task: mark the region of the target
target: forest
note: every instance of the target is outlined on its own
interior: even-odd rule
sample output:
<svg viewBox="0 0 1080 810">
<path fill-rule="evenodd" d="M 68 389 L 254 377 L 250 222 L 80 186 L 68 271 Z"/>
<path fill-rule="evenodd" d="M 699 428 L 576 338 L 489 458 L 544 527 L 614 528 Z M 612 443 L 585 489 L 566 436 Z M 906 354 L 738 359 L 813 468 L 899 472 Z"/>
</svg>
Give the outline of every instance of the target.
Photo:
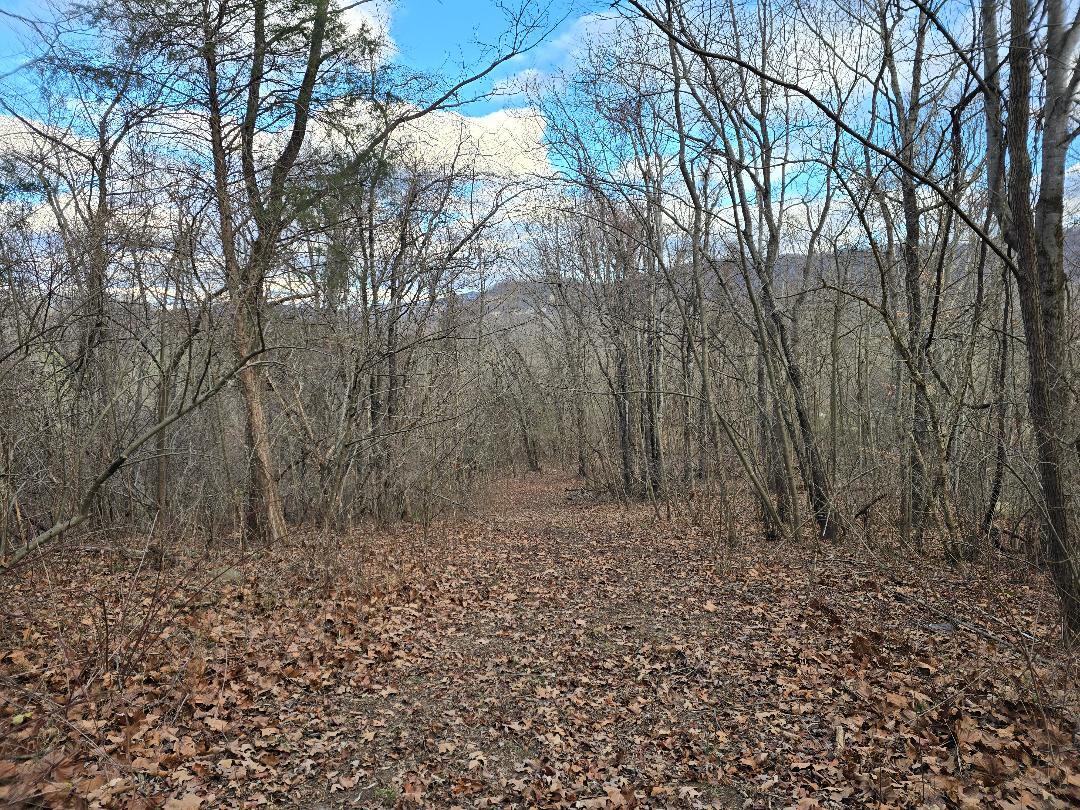
<svg viewBox="0 0 1080 810">
<path fill-rule="evenodd" d="M 1080 6 L 1073 0 L 213 0 L 0 0 L 0 807 L 157 808 L 267 807 L 818 808 L 1070 808 L 1080 804 L 1080 317 L 1072 293 L 1080 276 Z"/>
</svg>

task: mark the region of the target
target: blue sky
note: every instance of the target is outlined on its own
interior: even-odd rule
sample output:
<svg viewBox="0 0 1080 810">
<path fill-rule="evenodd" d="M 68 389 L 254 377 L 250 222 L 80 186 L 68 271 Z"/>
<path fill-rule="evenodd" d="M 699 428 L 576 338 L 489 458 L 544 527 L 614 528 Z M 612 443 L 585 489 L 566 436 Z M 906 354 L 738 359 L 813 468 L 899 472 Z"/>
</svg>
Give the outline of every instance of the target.
<svg viewBox="0 0 1080 810">
<path fill-rule="evenodd" d="M 2 15 L 0 19 L 0 75 L 6 74 L 13 70 L 26 59 L 21 38 L 26 33 L 26 28 L 6 15 Z M 34 17 L 40 15 L 43 4 L 32 0 L 0 0 L 0 10 L 7 13 Z"/>
<path fill-rule="evenodd" d="M 494 0 L 393 0 L 385 3 L 384 12 L 390 17 L 390 34 L 398 49 L 395 59 L 419 71 L 460 74 L 463 66 L 474 67 L 485 58 L 484 45 L 495 45 L 506 28 L 506 19 Z M 546 3 L 552 23 L 563 20 L 545 43 L 530 53 L 502 67 L 493 80 L 498 81 L 530 69 L 545 71 L 556 69 L 566 60 L 568 49 L 574 45 L 576 27 L 586 15 L 605 9 L 610 4 L 599 0 L 551 0 Z M 46 13 L 46 4 L 41 0 L 0 0 L 0 22 L 0 75 L 10 74 L 26 61 L 25 39 L 29 29 L 14 19 L 9 14 L 38 17 Z M 520 106 L 521 100 L 502 98 L 471 105 L 466 111 L 472 114 L 481 114 L 509 106 Z"/>
<path fill-rule="evenodd" d="M 495 43 L 506 26 L 505 17 L 490 0 L 399 0 L 391 6 L 391 33 L 400 50 L 402 59 L 417 68 L 436 69 L 448 58 L 452 60 L 475 56 L 478 51 L 474 42 Z M 556 20 L 571 12 L 571 19 L 563 23 L 563 29 L 572 22 L 574 6 L 582 10 L 586 3 L 565 0 L 550 4 L 552 17 Z"/>
<path fill-rule="evenodd" d="M 508 26 L 505 16 L 491 0 L 398 0 L 390 6 L 391 34 L 399 51 L 398 60 L 423 72 L 459 72 L 462 66 L 476 66 L 484 59 L 484 46 L 494 46 Z M 493 78 L 496 82 L 526 70 L 550 71 L 559 67 L 566 58 L 566 50 L 571 45 L 575 26 L 582 17 L 605 7 L 604 3 L 593 0 L 549 0 L 548 5 L 549 24 L 557 26 L 544 43 L 529 53 L 503 66 Z M 467 111 L 476 115 L 515 104 L 512 99 L 497 98 L 470 107 Z"/>
</svg>

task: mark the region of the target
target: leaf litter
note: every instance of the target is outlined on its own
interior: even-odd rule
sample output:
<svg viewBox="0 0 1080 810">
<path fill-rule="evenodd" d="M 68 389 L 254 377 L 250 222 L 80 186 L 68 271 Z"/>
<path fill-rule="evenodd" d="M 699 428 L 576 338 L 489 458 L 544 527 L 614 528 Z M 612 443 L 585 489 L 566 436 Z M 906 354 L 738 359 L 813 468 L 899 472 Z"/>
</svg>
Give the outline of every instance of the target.
<svg viewBox="0 0 1080 810">
<path fill-rule="evenodd" d="M 573 479 L 547 475 L 503 480 L 476 514 L 372 535 L 364 543 L 305 535 L 208 581 L 191 573 L 207 566 L 197 558 L 153 572 L 119 568 L 109 555 L 72 552 L 62 565 L 30 565 L 3 583 L 8 611 L 0 643 L 0 805 L 153 808 L 264 807 L 536 807 L 540 808 L 931 807 L 1068 808 L 1080 804 L 1075 660 L 1055 642 L 1054 598 L 1038 575 L 996 571 L 973 573 L 854 554 L 717 542 L 706 521 L 572 495 Z"/>
</svg>

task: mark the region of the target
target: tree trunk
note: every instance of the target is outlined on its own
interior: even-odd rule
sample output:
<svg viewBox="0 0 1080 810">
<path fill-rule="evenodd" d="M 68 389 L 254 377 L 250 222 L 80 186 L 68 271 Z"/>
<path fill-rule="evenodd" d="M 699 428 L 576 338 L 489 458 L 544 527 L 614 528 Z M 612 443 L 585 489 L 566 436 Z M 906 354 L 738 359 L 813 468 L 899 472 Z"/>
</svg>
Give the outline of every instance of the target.
<svg viewBox="0 0 1080 810">
<path fill-rule="evenodd" d="M 1060 0 L 1047 2 L 1047 35 L 1046 108 L 1043 115 L 1041 180 L 1034 213 L 1031 204 L 1033 180 L 1029 138 L 1034 54 L 1027 0 L 1013 0 L 1010 7 L 1009 100 L 1005 134 L 1009 166 L 1004 230 L 1014 253 L 1019 302 L 1025 334 L 1029 373 L 1029 401 L 1044 508 L 1043 533 L 1051 576 L 1061 601 L 1066 639 L 1073 641 L 1080 637 L 1080 510 L 1075 500 L 1080 496 L 1080 470 L 1071 391 L 1067 374 L 1066 280 L 1064 272 L 1062 226 L 1065 164 L 1070 123 L 1069 102 L 1065 97 L 1066 71 L 1073 69 L 1063 57 L 1064 13 Z"/>
</svg>

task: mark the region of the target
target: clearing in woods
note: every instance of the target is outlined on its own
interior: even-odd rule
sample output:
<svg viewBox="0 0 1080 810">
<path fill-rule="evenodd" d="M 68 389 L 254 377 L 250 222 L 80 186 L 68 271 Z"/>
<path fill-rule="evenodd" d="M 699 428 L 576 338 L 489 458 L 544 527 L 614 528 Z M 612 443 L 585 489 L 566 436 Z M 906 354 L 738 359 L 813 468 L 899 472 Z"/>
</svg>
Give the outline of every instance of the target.
<svg viewBox="0 0 1080 810">
<path fill-rule="evenodd" d="M 404 581 L 390 592 L 358 596 L 345 587 L 288 587 L 281 571 L 270 589 L 264 560 L 175 610 L 141 668 L 122 677 L 108 672 L 76 689 L 71 670 L 49 661 L 51 635 L 16 627 L 24 643 L 0 661 L 7 706 L 0 722 L 0 798 L 66 805 L 146 806 L 699 807 L 939 806 L 1068 807 L 1080 800 L 1071 668 L 1051 639 L 1056 604 L 1039 579 L 945 576 L 897 562 L 850 558 L 827 546 L 815 560 L 796 549 L 725 543 L 686 521 L 657 514 L 647 505 L 624 506 L 575 496 L 571 478 L 545 474 L 500 482 L 480 512 L 438 526 L 447 560 L 433 580 Z M 43 575 L 31 571 L 17 584 L 24 596 Z"/>
</svg>

